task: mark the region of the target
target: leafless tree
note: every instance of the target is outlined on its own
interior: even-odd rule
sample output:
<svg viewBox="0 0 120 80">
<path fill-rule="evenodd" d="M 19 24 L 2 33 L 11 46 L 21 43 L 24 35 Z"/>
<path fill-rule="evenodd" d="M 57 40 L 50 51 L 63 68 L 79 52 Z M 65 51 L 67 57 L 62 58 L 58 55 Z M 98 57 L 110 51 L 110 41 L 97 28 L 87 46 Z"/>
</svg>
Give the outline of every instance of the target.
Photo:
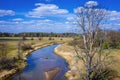
<svg viewBox="0 0 120 80">
<path fill-rule="evenodd" d="M 18 59 L 22 59 L 22 42 L 23 44 L 22 40 L 19 40 L 17 48 L 18 47 L 17 51 L 18 49 Z"/>
<path fill-rule="evenodd" d="M 0 43 L 0 57 L 6 57 L 7 53 L 8 46 L 6 42 L 2 41 L 2 43 Z"/>
<path fill-rule="evenodd" d="M 103 66 L 107 65 L 106 60 L 109 54 L 109 53 L 108 51 L 105 55 L 105 53 L 103 53 L 103 44 L 105 40 L 106 36 L 105 38 L 106 32 L 101 29 L 100 28 L 103 20 L 103 23 L 106 15 L 106 11 L 105 9 L 101 9 L 97 7 L 99 5 L 95 2 L 91 2 L 90 4 L 90 2 L 85 4 L 85 7 L 80 7 L 75 10 L 77 16 L 76 19 L 78 27 L 81 29 L 80 37 L 81 35 L 83 42 L 82 50 L 80 46 L 76 45 L 74 45 L 74 49 L 77 54 L 77 57 L 82 60 L 85 66 L 86 70 L 86 80 L 93 80 L 93 75 L 94 77 L 94 80 L 96 80 L 95 78 L 96 76 L 97 78 L 97 73 L 95 77 L 94 74 L 97 72 L 99 72 L 101 75 L 101 71 L 103 68 Z M 78 49 L 81 49 L 81 51 L 80 53 Z M 74 40 L 73 42 L 75 42 Z"/>
<path fill-rule="evenodd" d="M 17 45 L 17 47 L 18 59 L 23 59 L 23 46 L 25 45 L 24 41 L 26 38 L 23 39 L 23 35 L 21 40 L 20 38 Z"/>
</svg>

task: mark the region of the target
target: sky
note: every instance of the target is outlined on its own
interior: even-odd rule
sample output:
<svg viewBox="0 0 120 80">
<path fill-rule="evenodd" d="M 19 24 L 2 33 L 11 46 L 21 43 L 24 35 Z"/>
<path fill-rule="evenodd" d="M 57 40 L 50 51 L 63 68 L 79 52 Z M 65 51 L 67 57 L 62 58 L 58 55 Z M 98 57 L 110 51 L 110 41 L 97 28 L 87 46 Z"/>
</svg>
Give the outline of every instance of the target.
<svg viewBox="0 0 120 80">
<path fill-rule="evenodd" d="M 76 27 L 74 19 L 75 15 L 75 10 L 79 7 L 85 6 L 84 5 L 88 2 L 92 2 L 88 0 L 0 0 L 0 32 L 18 33 L 23 32 L 52 32 L 59 33 L 70 32 L 74 32 L 75 27 Z M 105 29 L 112 29 L 116 30 L 120 29 L 120 0 L 93 0 L 93 2 L 95 2 L 100 6 L 105 9 L 110 13 L 109 16 L 110 17 L 106 20 L 110 23 L 106 23 L 104 26 L 107 28 Z"/>
</svg>

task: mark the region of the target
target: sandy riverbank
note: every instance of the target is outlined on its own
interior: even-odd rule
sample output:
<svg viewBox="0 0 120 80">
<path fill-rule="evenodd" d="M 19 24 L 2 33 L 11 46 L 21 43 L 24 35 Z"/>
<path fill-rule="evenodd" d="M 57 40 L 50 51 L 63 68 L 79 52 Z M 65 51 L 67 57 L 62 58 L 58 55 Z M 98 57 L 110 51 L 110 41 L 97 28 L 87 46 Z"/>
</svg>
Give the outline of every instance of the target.
<svg viewBox="0 0 120 80">
<path fill-rule="evenodd" d="M 60 72 L 60 68 L 58 67 L 55 68 L 45 72 L 45 74 L 46 80 L 53 80 L 58 73 Z"/>
<path fill-rule="evenodd" d="M 59 46 L 55 48 L 54 52 L 58 55 L 65 59 L 69 65 L 70 70 L 64 75 L 69 79 L 67 80 L 79 80 L 80 78 L 79 71 L 83 71 L 80 69 L 83 69 L 83 65 L 81 61 L 79 61 L 76 59 L 76 55 L 72 46 L 68 46 L 67 44 L 61 44 L 63 45 L 59 45 Z"/>
</svg>

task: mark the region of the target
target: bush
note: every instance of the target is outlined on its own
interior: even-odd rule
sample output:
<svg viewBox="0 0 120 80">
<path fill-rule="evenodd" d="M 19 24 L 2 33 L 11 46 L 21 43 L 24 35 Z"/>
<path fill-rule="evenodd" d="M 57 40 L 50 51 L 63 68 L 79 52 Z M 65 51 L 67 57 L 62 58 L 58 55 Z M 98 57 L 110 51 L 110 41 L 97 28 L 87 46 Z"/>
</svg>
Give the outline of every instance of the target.
<svg viewBox="0 0 120 80">
<path fill-rule="evenodd" d="M 103 46 L 104 49 L 108 49 L 110 47 L 110 43 L 108 42 L 104 42 L 102 46 Z"/>
<path fill-rule="evenodd" d="M 34 40 L 33 36 L 31 39 L 32 40 Z"/>
<path fill-rule="evenodd" d="M 48 40 L 54 40 L 54 38 L 50 37 L 49 36 Z"/>
<path fill-rule="evenodd" d="M 109 68 L 105 68 L 107 69 L 102 69 L 98 70 L 94 73 L 93 74 L 91 77 L 93 78 L 90 80 L 113 80 L 113 79 L 118 77 L 118 73 L 115 71 Z"/>
<path fill-rule="evenodd" d="M 15 68 L 14 63 L 14 59 L 7 59 L 6 57 L 2 57 L 1 59 L 0 57 L 0 70 L 7 69 L 9 70 L 13 68 L 14 66 Z"/>
<path fill-rule="evenodd" d="M 42 40 L 42 38 L 40 37 L 37 39 Z"/>
<path fill-rule="evenodd" d="M 25 44 L 21 46 L 22 50 L 24 51 L 28 50 L 33 49 L 31 45 L 29 44 Z"/>
<path fill-rule="evenodd" d="M 107 41 L 109 41 L 111 49 L 112 48 L 120 48 L 120 31 L 108 31 L 107 33 L 108 39 L 107 37 Z"/>
<path fill-rule="evenodd" d="M 51 36 L 50 38 L 49 36 L 48 40 L 52 40 Z"/>
</svg>

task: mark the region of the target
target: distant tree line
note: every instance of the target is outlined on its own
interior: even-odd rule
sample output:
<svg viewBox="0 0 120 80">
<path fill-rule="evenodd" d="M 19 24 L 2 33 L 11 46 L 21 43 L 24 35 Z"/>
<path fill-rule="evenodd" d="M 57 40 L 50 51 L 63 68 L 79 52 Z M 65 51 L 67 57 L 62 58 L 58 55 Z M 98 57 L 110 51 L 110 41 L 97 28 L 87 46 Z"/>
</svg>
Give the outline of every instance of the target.
<svg viewBox="0 0 120 80">
<path fill-rule="evenodd" d="M 105 31 L 107 37 L 104 42 L 103 45 L 104 50 L 105 49 L 109 48 L 120 49 L 120 31 L 108 30 Z M 75 43 L 76 45 L 80 44 L 79 47 L 82 48 L 83 48 L 82 44 L 83 46 L 83 40 L 80 38 L 83 36 L 80 35 L 78 36 L 74 36 L 74 40 L 77 42 Z M 97 39 L 95 40 L 96 44 L 93 45 L 96 46 L 99 44 Z M 97 35 L 99 36 L 97 37 L 104 36 L 101 32 L 101 35 Z M 71 45 L 72 45 L 71 41 L 70 44 Z M 80 40 L 81 40 L 81 41 L 80 42 Z"/>
<path fill-rule="evenodd" d="M 30 37 L 71 37 L 77 35 L 76 33 L 55 33 L 51 32 L 51 33 L 37 32 L 31 32 L 17 33 L 4 33 L 0 32 L 0 37 L 23 37 L 21 36 Z"/>
</svg>

